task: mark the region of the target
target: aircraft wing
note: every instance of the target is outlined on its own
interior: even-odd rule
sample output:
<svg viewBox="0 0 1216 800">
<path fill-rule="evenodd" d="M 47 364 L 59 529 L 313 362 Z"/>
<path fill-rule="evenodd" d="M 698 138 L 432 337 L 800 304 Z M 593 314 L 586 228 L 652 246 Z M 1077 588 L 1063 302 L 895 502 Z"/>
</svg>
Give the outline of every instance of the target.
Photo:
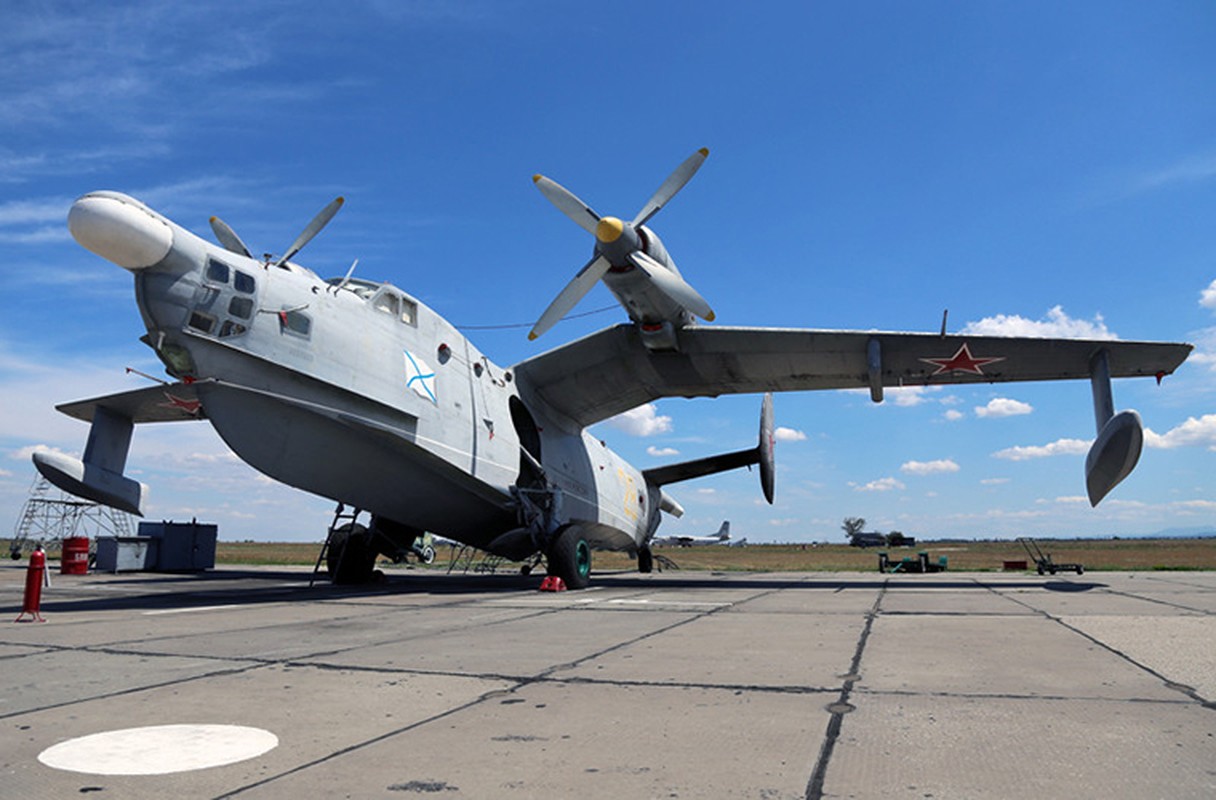
<svg viewBox="0 0 1216 800">
<path fill-rule="evenodd" d="M 206 419 L 205 414 L 197 397 L 196 384 L 186 384 L 181 382 L 156 386 L 57 405 L 56 409 L 69 416 L 88 422 L 93 422 L 95 409 L 99 406 L 106 408 L 137 423 L 180 421 Z"/>
<path fill-rule="evenodd" d="M 1186 358 L 1193 346 L 1177 343 L 949 335 L 923 333 L 724 327 L 688 327 L 677 331 L 679 351 L 651 353 L 631 324 L 608 328 L 520 363 L 513 368 L 521 388 L 580 426 L 587 426 L 662 397 L 712 397 L 720 394 L 868 388 L 877 400 L 885 387 L 1090 378 L 1090 362 L 1098 351 L 1107 350 L 1111 377 L 1170 375 Z"/>
</svg>

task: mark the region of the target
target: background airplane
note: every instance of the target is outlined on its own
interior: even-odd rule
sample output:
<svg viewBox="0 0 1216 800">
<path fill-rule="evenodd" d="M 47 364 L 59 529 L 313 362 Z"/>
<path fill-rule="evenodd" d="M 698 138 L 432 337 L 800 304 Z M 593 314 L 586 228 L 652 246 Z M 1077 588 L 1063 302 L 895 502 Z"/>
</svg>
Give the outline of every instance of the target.
<svg viewBox="0 0 1216 800">
<path fill-rule="evenodd" d="M 1091 381 L 1097 436 L 1086 462 L 1086 490 L 1095 505 L 1135 468 L 1144 433 L 1136 411 L 1114 412 L 1112 377 L 1161 377 L 1174 371 L 1192 348 L 1174 343 L 959 336 L 940 333 L 708 327 L 714 311 L 682 276 L 648 222 L 694 176 L 709 152 L 702 148 L 679 166 L 630 220 L 599 215 L 560 184 L 537 175 L 534 181 L 545 197 L 594 237 L 593 255 L 540 317 L 530 336 L 540 336 L 601 279 L 631 320 L 504 368 L 492 362 L 449 322 L 397 286 L 346 276 L 326 280 L 291 261 L 343 205 L 341 197 L 324 208 L 282 256 L 257 259 L 232 229 L 215 217 L 210 224 L 221 247 L 204 241 L 126 194 L 95 191 L 75 201 L 68 216 L 69 231 L 82 246 L 132 272 L 147 343 L 176 382 L 58 406 L 62 412 L 92 423 L 82 459 L 47 451 L 32 455 L 39 472 L 65 491 L 141 514 L 146 487 L 123 474 L 135 424 L 207 418 L 238 457 L 274 479 L 339 502 L 327 544 L 334 578 L 354 582 L 370 576 L 377 553 L 395 557 L 427 530 L 517 561 L 542 553 L 551 572 L 576 589 L 589 583 L 593 548 L 633 553 L 643 573 L 653 568 L 650 545 L 663 513 L 679 517 L 684 509 L 665 489 L 673 483 L 757 464 L 764 495 L 772 503 L 774 478 L 772 391 L 861 388 L 879 403 L 888 387 L 1079 378 Z M 765 393 L 756 447 L 640 471 L 587 432 L 589 426 L 661 397 L 712 397 L 730 393 Z"/>
<path fill-rule="evenodd" d="M 724 520 L 716 534 L 702 536 L 690 535 L 677 535 L 662 537 L 655 537 L 651 542 L 656 545 L 688 547 L 692 546 L 733 544 L 730 540 L 730 522 Z"/>
</svg>

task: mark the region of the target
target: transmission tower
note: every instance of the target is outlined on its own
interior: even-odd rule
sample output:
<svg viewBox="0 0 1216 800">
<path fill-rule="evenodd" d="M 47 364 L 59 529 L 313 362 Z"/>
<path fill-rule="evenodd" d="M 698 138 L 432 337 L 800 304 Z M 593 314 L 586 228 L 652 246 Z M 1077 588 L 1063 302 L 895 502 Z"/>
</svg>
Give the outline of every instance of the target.
<svg viewBox="0 0 1216 800">
<path fill-rule="evenodd" d="M 104 505 L 80 499 L 56 489 L 39 474 L 32 485 L 29 496 L 20 513 L 10 545 L 10 555 L 15 560 L 20 558 L 23 551 L 37 546 L 61 545 L 62 539 L 82 536 L 94 539 L 99 535 L 123 537 L 132 535 L 131 515 Z"/>
</svg>

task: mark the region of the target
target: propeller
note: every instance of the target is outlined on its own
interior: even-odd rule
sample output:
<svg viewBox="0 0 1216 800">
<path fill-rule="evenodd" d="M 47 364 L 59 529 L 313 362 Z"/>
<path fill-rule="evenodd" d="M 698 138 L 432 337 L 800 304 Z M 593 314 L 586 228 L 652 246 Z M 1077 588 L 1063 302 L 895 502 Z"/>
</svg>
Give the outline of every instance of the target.
<svg viewBox="0 0 1216 800">
<path fill-rule="evenodd" d="M 646 274 L 654 286 L 688 311 L 708 321 L 713 321 L 714 313 L 703 297 L 672 269 L 661 263 L 646 252 L 639 229 L 673 198 L 693 176 L 705 161 L 709 151 L 703 147 L 691 155 L 672 172 L 629 223 L 612 216 L 602 217 L 574 194 L 557 182 L 538 174 L 532 179 L 541 193 L 565 215 L 596 238 L 595 255 L 575 276 L 547 308 L 529 334 L 529 339 L 534 340 L 547 331 L 571 310 L 612 267 L 634 267 Z"/>
<path fill-rule="evenodd" d="M 344 198 L 339 196 L 319 212 L 305 228 L 286 253 L 273 266 L 281 267 L 299 252 L 316 234 L 320 232 L 333 217 L 344 203 Z"/>
<path fill-rule="evenodd" d="M 342 206 L 344 202 L 344 197 L 337 197 L 318 213 L 310 222 L 284 255 L 273 264 L 277 267 L 282 267 L 324 228 Z M 213 232 L 218 242 L 230 252 L 252 258 L 251 252 L 231 227 L 217 216 L 212 216 L 209 221 Z"/>
<path fill-rule="evenodd" d="M 251 253 L 248 248 L 230 226 L 216 216 L 212 216 L 209 221 L 217 240 L 223 247 L 231 252 L 251 258 Z"/>
</svg>

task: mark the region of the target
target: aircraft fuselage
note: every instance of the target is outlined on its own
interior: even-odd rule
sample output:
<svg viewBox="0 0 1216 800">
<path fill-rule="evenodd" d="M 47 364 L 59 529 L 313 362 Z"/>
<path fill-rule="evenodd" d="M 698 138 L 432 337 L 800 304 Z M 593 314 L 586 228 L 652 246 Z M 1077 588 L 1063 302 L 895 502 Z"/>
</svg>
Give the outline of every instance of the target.
<svg viewBox="0 0 1216 800">
<path fill-rule="evenodd" d="M 585 431 L 546 412 L 508 370 L 493 363 L 447 321 L 413 297 L 391 285 L 357 280 L 324 280 L 293 263 L 277 266 L 213 245 L 126 196 L 109 192 L 90 194 L 76 203 L 87 211 L 73 218 L 73 233 L 86 247 L 132 271 L 139 308 L 152 346 L 174 377 L 195 385 L 205 414 L 231 449 L 254 468 L 281 482 L 390 519 L 408 528 L 435 533 L 484 548 L 520 523 L 514 488 L 541 484 L 534 465 L 542 467 L 548 487 L 559 490 L 562 520 L 581 522 L 595 546 L 632 551 L 652 534 L 659 521 L 659 491 L 648 489 L 641 473 Z M 141 239 L 154 243 L 140 256 L 114 252 L 109 241 Z M 155 257 L 167 237 L 166 253 L 150 265 L 130 263 Z M 136 229 L 118 237 L 108 230 L 116 225 Z"/>
</svg>

